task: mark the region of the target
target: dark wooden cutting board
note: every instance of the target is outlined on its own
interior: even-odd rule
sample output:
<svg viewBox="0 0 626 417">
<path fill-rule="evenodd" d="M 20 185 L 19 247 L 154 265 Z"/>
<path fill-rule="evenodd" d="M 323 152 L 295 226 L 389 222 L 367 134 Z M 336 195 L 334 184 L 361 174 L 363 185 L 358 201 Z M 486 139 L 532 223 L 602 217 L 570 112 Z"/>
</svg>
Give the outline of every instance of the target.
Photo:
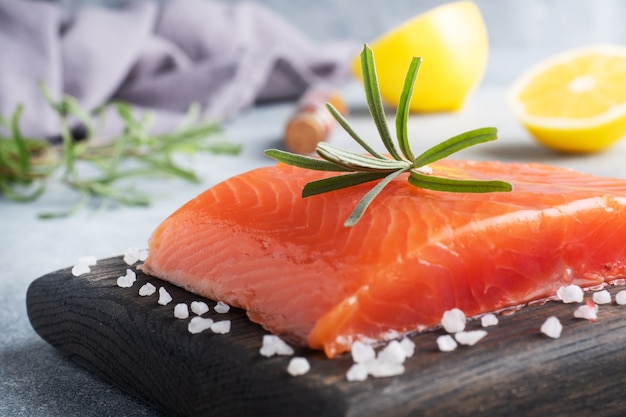
<svg viewBox="0 0 626 417">
<path fill-rule="evenodd" d="M 598 322 L 590 322 L 572 317 L 575 305 L 553 302 L 524 308 L 514 314 L 500 317 L 499 326 L 487 328 L 489 334 L 474 347 L 461 347 L 450 353 L 438 352 L 435 339 L 442 331 L 429 332 L 414 336 L 416 354 L 406 362 L 406 372 L 401 376 L 348 383 L 344 375 L 352 363 L 349 354 L 330 361 L 318 352 L 300 348 L 295 354 L 309 358 L 312 370 L 304 376 L 292 377 L 286 371 L 289 357 L 264 357 L 258 354 L 264 330 L 249 321 L 243 311 L 235 309 L 221 316 L 213 311 L 214 302 L 206 300 L 212 310 L 204 316 L 232 320 L 232 332 L 222 335 L 208 331 L 193 335 L 187 331 L 188 320 L 176 319 L 173 314 L 174 304 L 204 299 L 154 278 L 138 273 L 133 288 L 119 288 L 115 282 L 129 267 L 118 257 L 99 261 L 89 274 L 74 278 L 70 268 L 48 274 L 34 281 L 28 289 L 27 308 L 31 323 L 40 336 L 73 360 L 149 404 L 171 415 L 182 416 L 493 416 L 626 416 L 626 307 L 613 304 L 600 306 Z M 146 282 L 165 287 L 173 297 L 173 302 L 165 306 L 157 305 L 157 295 L 140 297 L 137 290 Z M 550 314 L 559 317 L 564 327 L 560 339 L 551 339 L 540 333 L 540 325 Z M 468 328 L 479 328 L 479 322 L 471 321 Z M 609 288 L 613 295 L 621 288 Z"/>
</svg>

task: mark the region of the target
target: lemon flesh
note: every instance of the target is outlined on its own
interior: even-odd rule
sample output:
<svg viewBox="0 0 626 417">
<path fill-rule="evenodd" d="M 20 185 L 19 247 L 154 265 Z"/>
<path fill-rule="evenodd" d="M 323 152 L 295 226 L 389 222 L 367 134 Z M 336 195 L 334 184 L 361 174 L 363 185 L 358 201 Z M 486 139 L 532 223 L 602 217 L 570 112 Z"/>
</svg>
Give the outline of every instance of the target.
<svg viewBox="0 0 626 417">
<path fill-rule="evenodd" d="M 552 149 L 565 152 L 588 153 L 605 150 L 626 135 L 626 47 L 609 45 L 597 45 L 567 51 L 541 62 L 528 70 L 514 83 L 509 92 L 509 102 L 516 117 L 535 138 L 538 142 Z"/>
<path fill-rule="evenodd" d="M 462 1 L 442 5 L 417 16 L 378 38 L 369 45 L 374 54 L 382 99 L 397 107 L 403 86 L 407 68 L 412 58 L 416 56 L 423 58 L 410 107 L 411 112 L 455 111 L 461 108 L 469 95 L 477 86 L 484 75 L 488 58 L 488 39 L 487 32 L 481 13 L 474 3 L 467 1 Z M 353 73 L 361 79 L 360 61 L 356 58 L 353 63 Z"/>
</svg>

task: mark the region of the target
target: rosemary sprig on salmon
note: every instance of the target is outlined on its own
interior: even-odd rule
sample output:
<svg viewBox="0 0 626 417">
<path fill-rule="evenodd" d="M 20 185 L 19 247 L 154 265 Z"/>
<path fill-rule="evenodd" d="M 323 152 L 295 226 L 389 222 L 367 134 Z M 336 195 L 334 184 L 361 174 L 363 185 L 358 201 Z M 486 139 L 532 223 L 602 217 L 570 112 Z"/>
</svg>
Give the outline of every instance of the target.
<svg viewBox="0 0 626 417">
<path fill-rule="evenodd" d="M 292 153 L 276 149 L 270 149 L 265 152 L 267 156 L 286 164 L 306 169 L 346 173 L 310 182 L 303 187 L 302 198 L 345 188 L 372 181 L 381 180 L 363 196 L 343 225 L 349 227 L 353 226 L 359 221 L 370 204 L 391 181 L 403 174 L 408 173 L 408 182 L 416 187 L 438 191 L 470 193 L 507 192 L 512 190 L 512 184 L 498 180 L 482 180 L 449 178 L 433 175 L 429 165 L 465 148 L 497 139 L 497 129 L 492 127 L 480 128 L 463 133 L 448 139 L 415 157 L 408 140 L 407 124 L 409 115 L 409 105 L 422 58 L 414 57 L 409 65 L 396 115 L 396 125 L 397 147 L 389 132 L 378 84 L 373 53 L 366 44 L 361 54 L 361 68 L 368 107 L 383 143 L 390 156 L 383 155 L 367 144 L 354 130 L 347 121 L 331 103 L 327 104 L 328 110 L 343 128 L 368 154 L 361 154 L 344 150 L 323 142 L 317 145 L 316 151 L 321 159 Z"/>
</svg>

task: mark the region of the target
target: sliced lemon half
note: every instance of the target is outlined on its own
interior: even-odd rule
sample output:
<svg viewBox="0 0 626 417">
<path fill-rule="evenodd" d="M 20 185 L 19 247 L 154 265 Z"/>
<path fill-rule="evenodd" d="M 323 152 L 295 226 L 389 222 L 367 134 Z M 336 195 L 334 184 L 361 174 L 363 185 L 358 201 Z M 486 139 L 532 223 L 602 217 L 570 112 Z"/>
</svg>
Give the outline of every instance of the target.
<svg viewBox="0 0 626 417">
<path fill-rule="evenodd" d="M 387 102 L 397 107 L 403 87 L 407 69 L 413 56 L 422 57 L 422 61 L 409 110 L 416 112 L 456 111 L 460 109 L 468 97 L 478 85 L 482 78 L 486 69 L 489 45 L 486 26 L 478 8 L 472 1 L 458 1 L 435 7 L 408 20 L 373 41 L 369 45 L 374 54 L 381 96 Z M 355 77 L 361 78 L 360 60 L 357 56 L 353 62 L 352 70 Z"/>
<path fill-rule="evenodd" d="M 565 152 L 588 153 L 604 150 L 626 135 L 626 47 L 615 45 L 597 45 L 571 50 L 557 55 L 541 62 L 524 73 L 513 84 L 509 91 L 508 101 L 516 117 L 539 142 L 552 149 Z"/>
</svg>

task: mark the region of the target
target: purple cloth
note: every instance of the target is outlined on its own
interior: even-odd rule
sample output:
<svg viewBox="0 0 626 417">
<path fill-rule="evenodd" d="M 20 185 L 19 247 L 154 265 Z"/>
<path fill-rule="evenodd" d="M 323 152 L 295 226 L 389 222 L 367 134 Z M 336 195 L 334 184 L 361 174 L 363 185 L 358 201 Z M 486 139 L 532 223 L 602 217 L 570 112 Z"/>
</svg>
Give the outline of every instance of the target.
<svg viewBox="0 0 626 417">
<path fill-rule="evenodd" d="M 38 82 L 42 81 L 56 99 L 65 94 L 73 96 L 89 110 L 106 102 L 117 99 L 168 114 L 183 114 L 192 102 L 202 104 L 206 118 L 221 122 L 258 102 L 296 98 L 311 84 L 341 85 L 350 79 L 349 64 L 358 51 L 358 45 L 349 41 L 322 44 L 311 41 L 276 13 L 256 3 L 246 2 L 231 4 L 207 0 L 170 0 L 161 6 L 148 2 L 124 9 L 113 9 L 89 7 L 81 9 L 71 19 L 64 19 L 60 9 L 54 4 L 24 0 L 0 0 L 0 113 L 7 118 L 20 102 L 25 105 L 21 125 L 25 134 L 32 136 L 49 136 L 58 133 L 58 122 L 39 92 Z"/>
</svg>

